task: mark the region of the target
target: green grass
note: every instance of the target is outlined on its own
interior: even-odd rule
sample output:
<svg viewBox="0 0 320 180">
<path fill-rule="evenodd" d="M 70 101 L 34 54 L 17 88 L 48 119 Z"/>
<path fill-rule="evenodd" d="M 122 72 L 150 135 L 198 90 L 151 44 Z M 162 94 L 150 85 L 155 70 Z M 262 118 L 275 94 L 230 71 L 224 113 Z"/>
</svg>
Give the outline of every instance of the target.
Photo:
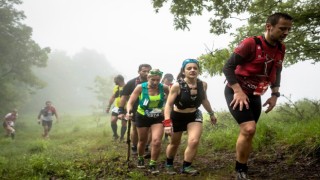
<svg viewBox="0 0 320 180">
<path fill-rule="evenodd" d="M 0 179 L 46 179 L 50 178 L 67 179 L 137 179 L 141 180 L 149 178 L 144 173 L 132 167 L 128 167 L 126 162 L 127 144 L 113 143 L 110 125 L 110 116 L 103 114 L 101 118 L 100 122 L 96 122 L 94 116 L 78 116 L 62 115 L 58 124 L 54 123 L 50 135 L 50 139 L 44 139 L 41 137 L 42 131 L 42 126 L 38 125 L 36 119 L 31 116 L 21 116 L 16 125 L 16 137 L 14 140 L 0 136 Z M 290 121 L 280 121 L 276 118 L 278 114 L 267 115 L 263 114 L 258 124 L 254 141 L 253 152 L 267 151 L 271 152 L 276 149 L 280 149 L 285 153 L 289 155 L 288 162 L 293 161 L 296 157 L 303 156 L 314 156 L 320 145 L 320 117 L 305 122 L 298 119 L 293 119 Z M 218 124 L 214 127 L 206 120 L 203 124 L 204 130 L 195 163 L 201 164 L 201 162 L 196 162 L 199 156 L 213 158 L 212 161 L 224 157 L 218 157 L 217 152 L 221 154 L 225 152 L 234 153 L 235 149 L 235 144 L 239 131 L 238 125 L 228 112 L 217 112 L 218 120 Z M 184 135 L 179 151 L 181 157 L 186 145 L 186 136 Z M 164 143 L 162 152 L 159 162 L 163 162 L 165 158 L 164 151 L 166 143 Z M 228 163 L 223 171 L 231 172 L 233 168 L 233 164 L 229 166 Z M 2 127 L 0 133 L 4 135 L 4 130 Z M 209 178 L 214 175 L 209 173 L 207 178 Z"/>
</svg>

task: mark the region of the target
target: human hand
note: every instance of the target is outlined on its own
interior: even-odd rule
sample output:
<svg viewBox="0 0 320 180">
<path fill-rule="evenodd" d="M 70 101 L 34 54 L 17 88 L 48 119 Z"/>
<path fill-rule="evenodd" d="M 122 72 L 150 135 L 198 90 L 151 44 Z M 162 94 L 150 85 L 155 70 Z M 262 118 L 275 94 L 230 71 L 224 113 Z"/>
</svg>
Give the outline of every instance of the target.
<svg viewBox="0 0 320 180">
<path fill-rule="evenodd" d="M 210 115 L 211 124 L 214 125 L 217 123 L 217 119 L 213 114 L 211 117 Z"/>
<path fill-rule="evenodd" d="M 110 107 L 107 107 L 106 109 L 106 113 L 109 113 L 110 111 Z"/>
<path fill-rule="evenodd" d="M 170 136 L 174 135 L 173 134 L 173 127 L 171 126 L 169 127 L 164 127 L 164 133 L 169 135 Z"/>
<path fill-rule="evenodd" d="M 132 120 L 133 118 L 133 113 L 127 113 L 125 117 L 126 120 Z"/>
<path fill-rule="evenodd" d="M 270 98 L 266 100 L 267 101 L 263 104 L 263 108 L 264 107 L 268 105 L 267 110 L 264 112 L 266 113 L 270 112 L 275 106 L 277 101 L 277 97 L 275 96 L 271 96 Z"/>
<path fill-rule="evenodd" d="M 125 115 L 123 114 L 118 114 L 118 119 L 122 119 L 120 120 L 125 119 Z"/>
<path fill-rule="evenodd" d="M 243 110 L 243 106 L 245 106 L 247 110 L 248 108 L 249 110 L 249 101 L 248 97 L 243 91 L 239 91 L 234 93 L 234 97 L 231 103 L 230 102 L 230 107 L 231 105 L 234 111 L 239 105 L 239 110 L 241 111 Z"/>
<path fill-rule="evenodd" d="M 171 119 L 167 119 L 162 121 L 164 127 L 164 131 L 166 135 L 167 134 L 171 136 L 173 133 L 172 120 Z"/>
</svg>

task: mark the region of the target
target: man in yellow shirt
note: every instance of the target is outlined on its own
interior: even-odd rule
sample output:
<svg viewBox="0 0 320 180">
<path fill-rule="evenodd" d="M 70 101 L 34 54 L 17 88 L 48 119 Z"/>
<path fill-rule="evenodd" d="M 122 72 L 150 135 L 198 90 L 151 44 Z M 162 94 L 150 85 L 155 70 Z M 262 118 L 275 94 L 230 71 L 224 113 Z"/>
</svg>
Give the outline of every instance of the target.
<svg viewBox="0 0 320 180">
<path fill-rule="evenodd" d="M 119 136 L 117 132 L 117 128 L 118 112 L 120 102 L 120 98 L 122 90 L 125 84 L 124 79 L 125 78 L 121 75 L 117 75 L 114 79 L 114 81 L 115 85 L 113 89 L 113 93 L 110 99 L 109 98 L 109 103 L 107 107 L 106 112 L 109 113 L 112 105 L 113 103 L 114 105 L 113 109 L 112 107 L 111 122 L 111 127 L 113 132 L 113 136 L 114 140 L 116 140 L 120 137 Z M 124 140 L 124 134 L 126 133 L 127 127 L 127 121 L 123 119 L 122 120 L 121 119 L 122 123 L 120 138 L 120 142 Z"/>
</svg>

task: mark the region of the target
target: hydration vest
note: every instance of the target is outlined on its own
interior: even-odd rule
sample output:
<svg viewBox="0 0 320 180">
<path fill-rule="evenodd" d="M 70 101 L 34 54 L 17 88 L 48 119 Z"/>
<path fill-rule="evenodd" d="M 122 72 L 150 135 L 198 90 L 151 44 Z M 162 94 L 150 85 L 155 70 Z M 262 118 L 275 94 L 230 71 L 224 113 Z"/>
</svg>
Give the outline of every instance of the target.
<svg viewBox="0 0 320 180">
<path fill-rule="evenodd" d="M 139 104 L 140 108 L 144 109 L 142 110 L 147 110 L 149 109 L 150 99 L 148 91 L 148 82 L 143 82 L 145 83 L 141 83 L 142 88 L 141 99 L 139 100 Z M 163 84 L 159 83 L 158 86 L 160 98 L 160 100 L 157 107 L 160 108 L 162 108 L 164 103 L 164 95 Z"/>
<path fill-rule="evenodd" d="M 201 80 L 197 79 L 197 95 L 191 95 L 190 89 L 186 82 L 183 80 L 178 80 L 178 81 L 180 88 L 180 94 L 178 94 L 176 99 L 175 100 L 174 104 L 176 105 L 178 109 L 194 108 L 198 108 L 202 103 L 203 98 L 204 99 L 204 93 L 203 83 Z"/>
<path fill-rule="evenodd" d="M 237 75 L 244 76 L 257 76 L 264 80 L 266 80 L 272 83 L 274 83 L 276 79 L 276 71 L 277 67 L 281 67 L 282 65 L 282 59 L 273 59 L 276 57 L 269 57 L 265 52 L 262 45 L 261 38 L 259 37 L 254 36 L 253 39 L 255 40 L 256 46 L 256 54 L 254 59 L 249 63 L 247 63 L 243 65 L 238 65 L 235 71 L 236 76 Z M 283 53 L 282 49 L 282 45 L 283 44 L 279 43 L 277 48 L 277 52 L 275 54 L 276 56 L 279 52 Z"/>
<path fill-rule="evenodd" d="M 262 95 L 267 89 L 270 84 L 276 82 L 276 74 L 277 68 L 282 68 L 282 59 L 278 58 L 279 53 L 284 53 L 281 42 L 278 44 L 274 57 L 271 57 L 264 51 L 261 39 L 262 37 L 258 37 L 254 36 L 253 38 L 255 42 L 256 46 L 255 51 L 255 57 L 250 63 L 246 63 L 242 65 L 237 65 L 235 72 L 238 81 L 245 91 L 248 90 L 247 92 L 258 90 L 257 95 Z"/>
</svg>

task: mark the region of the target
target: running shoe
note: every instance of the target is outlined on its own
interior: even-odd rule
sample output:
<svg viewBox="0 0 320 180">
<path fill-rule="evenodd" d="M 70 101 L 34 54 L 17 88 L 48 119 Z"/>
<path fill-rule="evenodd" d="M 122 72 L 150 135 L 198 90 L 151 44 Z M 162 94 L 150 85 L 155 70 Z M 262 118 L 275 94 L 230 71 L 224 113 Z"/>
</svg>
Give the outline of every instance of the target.
<svg viewBox="0 0 320 180">
<path fill-rule="evenodd" d="M 182 173 L 185 174 L 194 175 L 198 175 L 199 174 L 198 170 L 195 169 L 191 166 L 187 166 L 189 167 L 185 167 L 182 169 Z"/>
<path fill-rule="evenodd" d="M 144 158 L 142 157 L 138 157 L 137 167 L 140 168 L 145 168 Z"/>
<path fill-rule="evenodd" d="M 165 164 L 166 174 L 173 175 L 177 174 L 177 172 L 175 170 L 173 165 L 166 165 Z"/>
<path fill-rule="evenodd" d="M 250 180 L 247 174 L 247 172 L 243 171 L 237 171 L 236 179 L 239 180 Z"/>
<path fill-rule="evenodd" d="M 150 170 L 151 174 L 155 174 L 153 175 L 158 174 L 161 172 L 157 169 L 157 168 L 156 164 L 151 164 L 153 165 L 149 165 L 149 172 Z"/>
</svg>

